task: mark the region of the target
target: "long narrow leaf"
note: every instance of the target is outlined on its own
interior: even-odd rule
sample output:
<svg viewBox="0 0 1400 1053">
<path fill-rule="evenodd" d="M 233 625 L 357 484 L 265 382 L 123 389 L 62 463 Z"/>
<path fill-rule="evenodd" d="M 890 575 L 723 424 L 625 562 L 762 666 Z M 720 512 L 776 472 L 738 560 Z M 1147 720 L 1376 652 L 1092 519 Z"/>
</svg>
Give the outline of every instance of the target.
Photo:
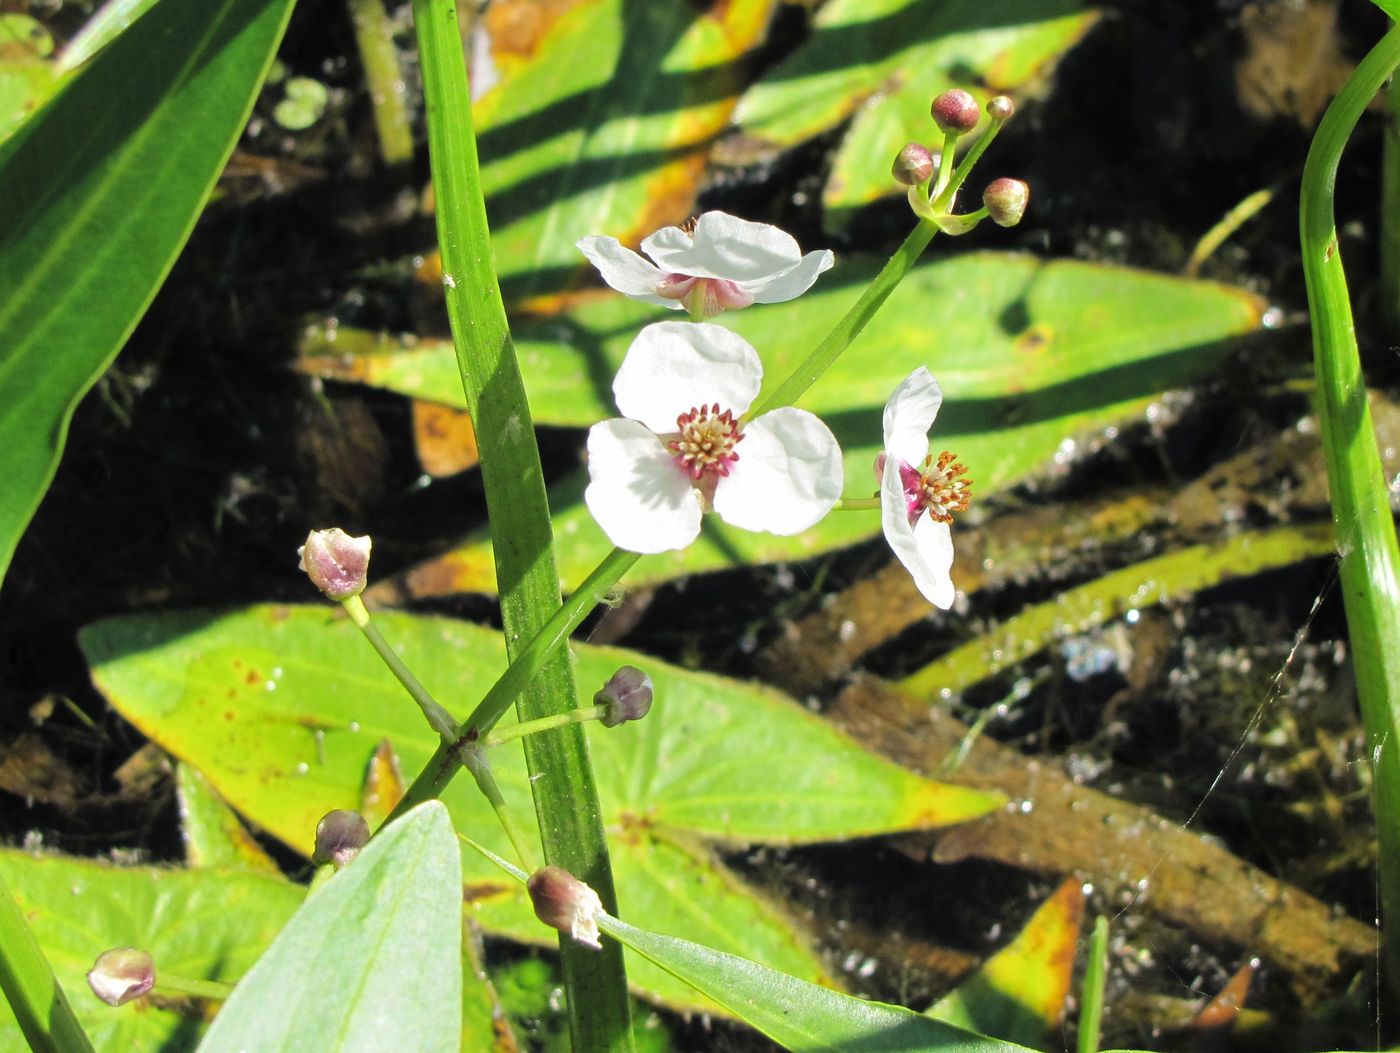
<svg viewBox="0 0 1400 1053">
<path fill-rule="evenodd" d="M 141 317 L 184 244 L 244 124 L 286 24 L 293 0 L 163 0 L 109 45 L 62 93 L 0 148 L 0 407 L 0 439 L 4 484 L 0 489 L 0 577 L 55 471 L 74 406 L 111 361 Z"/>
</svg>

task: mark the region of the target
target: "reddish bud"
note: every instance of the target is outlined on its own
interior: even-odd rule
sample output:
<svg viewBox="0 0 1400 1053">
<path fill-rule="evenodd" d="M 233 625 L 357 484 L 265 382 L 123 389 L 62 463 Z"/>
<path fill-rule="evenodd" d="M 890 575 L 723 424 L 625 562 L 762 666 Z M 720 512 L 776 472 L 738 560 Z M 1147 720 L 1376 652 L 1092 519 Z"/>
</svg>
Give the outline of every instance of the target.
<svg viewBox="0 0 1400 1053">
<path fill-rule="evenodd" d="M 641 670 L 631 666 L 620 667 L 594 696 L 595 705 L 607 706 L 607 710 L 600 719 L 603 726 L 611 728 L 631 720 L 638 720 L 645 716 L 651 707 L 653 696 L 653 685 L 650 677 Z"/>
<path fill-rule="evenodd" d="M 1025 182 L 1010 178 L 999 178 L 988 185 L 983 194 L 983 202 L 994 222 L 1003 227 L 1016 226 L 1020 221 L 1028 205 L 1029 187 Z"/>
<path fill-rule="evenodd" d="M 899 183 L 906 186 L 919 186 L 932 177 L 937 163 L 933 154 L 928 148 L 918 143 L 911 142 L 900 151 L 892 165 L 892 176 Z"/>
<path fill-rule="evenodd" d="M 601 901 L 595 891 L 562 868 L 547 866 L 536 871 L 528 880 L 527 887 L 536 914 L 539 920 L 578 941 L 596 949 L 601 949 L 597 919 L 603 912 Z"/>
<path fill-rule="evenodd" d="M 333 810 L 322 817 L 316 828 L 313 860 L 317 865 L 332 864 L 338 869 L 347 865 L 370 840 L 370 831 L 366 820 L 357 812 L 346 810 Z"/>
<path fill-rule="evenodd" d="M 89 986 L 97 997 L 110 1006 L 120 1006 L 145 995 L 153 988 L 155 981 L 155 967 L 151 955 L 142 950 L 126 947 L 109 950 L 100 955 L 87 975 Z"/>
<path fill-rule="evenodd" d="M 971 132 L 977 125 L 980 118 L 980 108 L 975 98 L 963 89 L 951 89 L 940 94 L 931 104 L 931 114 L 938 127 L 946 135 L 962 135 Z"/>
<path fill-rule="evenodd" d="M 298 553 L 300 559 L 299 567 L 328 598 L 339 601 L 360 594 L 366 586 L 371 540 L 368 536 L 355 538 L 338 528 L 312 531 Z"/>
</svg>

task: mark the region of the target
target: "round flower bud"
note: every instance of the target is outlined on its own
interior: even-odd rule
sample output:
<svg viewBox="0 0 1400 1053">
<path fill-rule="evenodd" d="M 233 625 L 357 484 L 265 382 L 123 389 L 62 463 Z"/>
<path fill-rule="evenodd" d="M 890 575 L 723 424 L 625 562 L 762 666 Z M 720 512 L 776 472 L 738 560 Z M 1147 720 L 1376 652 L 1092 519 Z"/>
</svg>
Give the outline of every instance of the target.
<svg viewBox="0 0 1400 1053">
<path fill-rule="evenodd" d="M 994 222 L 1003 227 L 1016 226 L 1020 221 L 1028 205 L 1029 187 L 1024 181 L 1009 178 L 999 178 L 988 185 L 983 194 L 983 202 Z"/>
<path fill-rule="evenodd" d="M 935 156 L 928 148 L 918 143 L 911 142 L 900 151 L 892 165 L 892 176 L 899 183 L 906 186 L 917 186 L 923 184 L 933 175 L 936 165 Z"/>
<path fill-rule="evenodd" d="M 536 871 L 528 880 L 527 887 L 536 914 L 539 920 L 578 941 L 596 949 L 601 949 L 597 919 L 603 912 L 601 901 L 595 891 L 562 868 L 547 866 Z"/>
<path fill-rule="evenodd" d="M 321 818 L 316 828 L 313 860 L 317 865 L 332 864 L 338 869 L 344 867 L 353 859 L 369 840 L 370 832 L 367 822 L 359 813 L 347 810 L 333 810 Z"/>
<path fill-rule="evenodd" d="M 299 567 L 328 598 L 339 601 L 360 594 L 366 587 L 371 540 L 368 536 L 355 538 L 338 528 L 310 531 L 305 545 L 298 549 Z"/>
<path fill-rule="evenodd" d="M 650 677 L 641 670 L 631 666 L 620 667 L 594 696 L 594 704 L 608 707 L 600 720 L 604 727 L 614 727 L 631 720 L 638 720 L 645 716 L 651 707 L 653 696 L 653 685 Z"/>
<path fill-rule="evenodd" d="M 108 950 L 100 955 L 87 975 L 89 986 L 97 997 L 110 1006 L 119 1006 L 145 995 L 153 988 L 155 981 L 155 967 L 151 955 L 140 949 L 125 947 Z"/>
<path fill-rule="evenodd" d="M 1013 101 L 1009 96 L 1000 95 L 992 98 L 987 104 L 987 113 L 995 122 L 1003 122 L 1009 119 L 1015 112 L 1015 106 Z"/>
<path fill-rule="evenodd" d="M 931 114 L 938 127 L 946 135 L 961 135 L 971 132 L 977 125 L 980 118 L 980 108 L 975 98 L 963 89 L 951 89 L 940 94 L 931 104 Z"/>
</svg>

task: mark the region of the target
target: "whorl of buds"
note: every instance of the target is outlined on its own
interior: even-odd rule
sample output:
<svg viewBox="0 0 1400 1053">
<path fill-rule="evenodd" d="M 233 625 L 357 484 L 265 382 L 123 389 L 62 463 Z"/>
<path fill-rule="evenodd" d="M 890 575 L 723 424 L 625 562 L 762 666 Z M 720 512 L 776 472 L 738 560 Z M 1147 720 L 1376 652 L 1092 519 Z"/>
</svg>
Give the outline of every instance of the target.
<svg viewBox="0 0 1400 1053">
<path fill-rule="evenodd" d="M 937 163 L 933 154 L 927 147 L 912 141 L 900 151 L 892 166 L 892 176 L 899 183 L 906 186 L 919 186 L 932 177 Z"/>
<path fill-rule="evenodd" d="M 87 975 L 89 986 L 97 997 L 110 1006 L 121 1006 L 150 992 L 155 982 L 155 968 L 151 954 L 135 948 L 126 947 L 109 950 L 100 955 Z"/>
<path fill-rule="evenodd" d="M 991 119 L 999 123 L 1007 120 L 1015 113 L 1015 106 L 1013 100 L 1007 96 L 1002 95 L 991 98 L 987 104 L 986 110 Z"/>
<path fill-rule="evenodd" d="M 370 840 L 370 831 L 366 820 L 357 812 L 346 810 L 333 810 L 321 818 L 316 827 L 313 860 L 317 865 L 332 864 L 338 869 L 347 865 Z"/>
<path fill-rule="evenodd" d="M 1009 227 L 1017 225 L 1023 216 L 1028 203 L 1029 191 L 1028 184 L 1020 180 L 1009 178 L 999 178 L 988 185 L 983 194 L 983 202 L 991 219 L 1000 226 Z"/>
<path fill-rule="evenodd" d="M 980 108 L 975 98 L 963 89 L 951 89 L 939 95 L 931 104 L 931 115 L 939 128 L 945 135 L 964 135 L 975 129 L 980 118 Z"/>
<path fill-rule="evenodd" d="M 603 912 L 601 901 L 595 891 L 562 868 L 547 866 L 536 871 L 527 882 L 527 888 L 536 914 L 539 920 L 578 941 L 595 949 L 601 949 L 597 919 Z"/>
<path fill-rule="evenodd" d="M 653 700 L 653 686 L 651 678 L 641 670 L 631 666 L 623 666 L 618 669 L 594 696 L 595 705 L 606 706 L 606 711 L 599 719 L 604 727 L 615 727 L 627 721 L 640 719 L 648 713 Z"/>
<path fill-rule="evenodd" d="M 311 531 L 304 546 L 298 549 L 299 568 L 309 576 L 313 584 L 329 598 L 338 601 L 360 594 L 366 587 L 371 540 L 368 536 L 355 538 L 338 528 Z"/>
</svg>

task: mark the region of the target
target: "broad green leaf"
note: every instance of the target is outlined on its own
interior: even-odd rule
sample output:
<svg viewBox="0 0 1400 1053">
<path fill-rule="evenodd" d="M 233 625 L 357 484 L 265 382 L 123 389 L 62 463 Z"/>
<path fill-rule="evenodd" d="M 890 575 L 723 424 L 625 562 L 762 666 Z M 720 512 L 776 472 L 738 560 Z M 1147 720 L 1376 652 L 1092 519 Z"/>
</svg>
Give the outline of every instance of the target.
<svg viewBox="0 0 1400 1053">
<path fill-rule="evenodd" d="M 151 952 L 160 970 L 191 978 L 230 981 L 240 979 L 300 905 L 306 890 L 281 879 L 252 873 L 215 870 L 189 871 L 152 867 L 121 868 L 89 861 L 0 850 L 0 876 L 13 892 L 73 1004 L 76 1013 L 99 1053 L 135 1050 L 190 1050 L 204 1024 L 196 1008 L 180 1012 L 148 1002 L 113 1009 L 90 994 L 85 977 L 99 953 L 117 946 L 136 946 Z M 19 1050 L 27 1048 L 4 1000 L 0 997 L 0 1049 Z"/>
<path fill-rule="evenodd" d="M 949 87 L 965 88 L 983 103 L 995 94 L 1020 94 L 1085 33 L 1097 16 L 1079 0 L 828 0 L 815 17 L 811 37 L 746 92 L 736 108 L 735 121 L 742 132 L 731 158 L 746 163 L 798 144 L 851 119 L 822 194 L 828 227 L 840 226 L 849 210 L 901 190 L 890 177 L 890 164 L 903 144 L 916 139 L 938 150 L 942 138 L 928 115 L 931 101 Z"/>
<path fill-rule="evenodd" d="M 1070 877 L 1039 907 L 1014 940 L 983 963 L 972 976 L 926 1011 L 929 1016 L 953 1025 L 1043 1049 L 1046 1037 L 1060 1024 L 1073 975 L 1077 939 L 1083 912 L 1084 896 L 1080 880 Z"/>
<path fill-rule="evenodd" d="M 584 265 L 573 244 L 583 235 L 606 232 L 633 244 L 661 224 L 683 220 L 692 204 L 711 144 L 728 123 L 744 74 L 742 56 L 760 42 L 775 0 L 717 0 L 713 3 L 640 3 L 633 0 L 568 0 L 543 6 L 535 0 L 508 0 L 492 5 L 485 19 L 500 80 L 474 106 L 495 256 L 506 301 L 559 291 Z"/>
<path fill-rule="evenodd" d="M 600 685 L 622 664 L 639 664 L 653 677 L 657 701 L 647 719 L 610 730 L 590 724 L 590 747 L 599 775 L 604 825 L 620 832 L 611 846 L 621 902 L 628 916 L 739 952 L 751 947 L 773 966 L 817 981 L 832 982 L 795 925 L 711 858 L 702 840 L 799 844 L 927 827 L 972 818 L 998 805 L 995 797 L 930 782 L 862 749 L 822 720 L 771 689 L 676 668 L 621 650 L 580 646 L 577 671 L 582 686 Z M 243 611 L 114 619 L 85 628 L 81 638 L 98 685 L 121 712 L 163 747 L 202 771 L 219 793 L 252 822 L 303 853 L 309 853 L 316 822 L 328 809 L 357 807 L 367 767 L 383 739 L 392 742 L 406 776 L 419 771 L 437 744 L 417 710 L 350 623 L 327 607 L 255 607 Z M 460 715 L 494 679 L 505 665 L 499 634 L 457 621 L 384 612 L 375 622 L 437 698 Z M 514 885 L 470 850 L 463 860 L 469 898 L 486 928 L 520 939 L 551 941 Z M 469 779 L 458 778 L 443 796 L 459 829 L 507 858 L 513 855 L 492 813 Z M 520 823 L 531 830 L 534 818 L 520 747 L 508 745 L 492 753 L 493 770 Z M 678 1007 L 698 1008 L 689 989 L 643 963 L 631 978 L 650 997 Z"/>
<path fill-rule="evenodd" d="M 0 406 L 0 436 L 5 484 L 0 490 L 0 576 L 55 471 L 74 406 L 111 361 L 141 317 L 184 243 L 246 119 L 291 10 L 292 0 L 163 0 L 103 50 L 65 89 L 0 148 Z"/>
<path fill-rule="evenodd" d="M 600 928 L 634 951 L 695 987 L 753 1027 L 794 1053 L 916 1053 L 936 1050 L 945 1053 L 1032 1053 L 1026 1047 L 979 1036 L 898 1006 L 860 999 L 805 982 L 740 956 L 728 954 L 691 941 L 645 930 L 612 918 L 600 919 Z"/>
<path fill-rule="evenodd" d="M 229 869 L 243 869 L 266 874 L 281 875 L 276 865 L 199 771 L 186 764 L 178 764 L 176 770 L 176 787 L 187 863 L 191 868 L 218 867 Z"/>
<path fill-rule="evenodd" d="M 1336 552 L 1332 532 L 1328 524 L 1251 531 L 1216 542 L 1196 545 L 1117 570 L 1022 611 L 986 634 L 959 646 L 907 676 L 900 685 L 909 692 L 927 697 L 957 693 L 1032 655 L 1066 635 L 1086 632 L 1127 611 L 1170 601 L 1232 579 Z"/>
<path fill-rule="evenodd" d="M 1264 304 L 1240 289 L 1111 266 L 993 253 L 972 253 L 917 268 L 900 286 L 861 336 L 801 403 L 829 423 L 845 450 L 847 494 L 870 494 L 884 402 L 897 383 L 919 365 L 928 364 L 943 387 L 945 402 L 931 438 L 934 450 L 951 449 L 968 468 L 979 497 L 1007 487 L 1048 462 L 1067 441 L 1132 418 L 1165 388 L 1187 383 L 1221 361 L 1231 338 L 1258 328 Z M 604 296 L 583 304 L 571 313 L 517 327 L 518 345 L 537 423 L 585 426 L 614 414 L 611 379 L 637 329 L 658 314 L 625 298 Z M 681 552 L 645 557 L 627 579 L 634 585 L 720 567 L 808 557 L 878 534 L 877 513 L 836 513 L 802 536 L 784 538 L 732 529 L 710 516 L 699 541 Z M 868 261 L 843 261 L 809 293 L 790 303 L 755 307 L 723 318 L 759 349 L 771 388 L 816 345 L 848 308 L 876 269 Z M 351 376 L 410 395 L 460 405 L 449 346 L 435 343 L 393 348 L 365 339 L 347 367 L 341 339 L 303 364 L 325 375 Z M 575 477 L 551 493 L 560 573 L 568 587 L 576 586 L 612 547 L 581 505 L 582 481 Z M 479 535 L 430 569 L 438 591 L 492 591 L 490 544 Z"/>
<path fill-rule="evenodd" d="M 315 890 L 220 1010 L 199 1048 L 201 1053 L 244 1053 L 251 1050 L 381 1051 L 436 1053 L 459 1048 L 462 1006 L 460 852 L 448 813 L 440 802 L 430 801 L 410 811 L 364 848 L 352 863 Z"/>
</svg>

